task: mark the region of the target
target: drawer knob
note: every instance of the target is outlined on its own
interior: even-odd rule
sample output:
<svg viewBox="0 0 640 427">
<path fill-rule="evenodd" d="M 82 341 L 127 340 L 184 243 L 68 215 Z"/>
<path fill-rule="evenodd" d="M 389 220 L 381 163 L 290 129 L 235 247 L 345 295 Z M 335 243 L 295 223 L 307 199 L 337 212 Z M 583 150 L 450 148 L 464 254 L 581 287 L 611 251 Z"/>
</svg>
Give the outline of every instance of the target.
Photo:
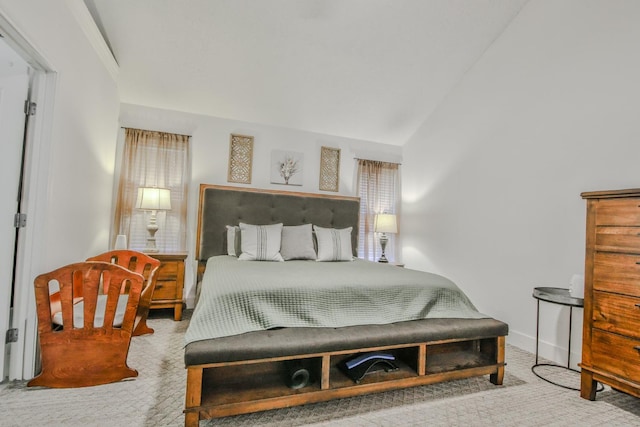
<svg viewBox="0 0 640 427">
<path fill-rule="evenodd" d="M 635 307 L 640 308 L 640 303 L 636 303 L 635 306 Z"/>
<path fill-rule="evenodd" d="M 640 352 L 640 346 L 634 346 L 634 349 Z"/>
</svg>

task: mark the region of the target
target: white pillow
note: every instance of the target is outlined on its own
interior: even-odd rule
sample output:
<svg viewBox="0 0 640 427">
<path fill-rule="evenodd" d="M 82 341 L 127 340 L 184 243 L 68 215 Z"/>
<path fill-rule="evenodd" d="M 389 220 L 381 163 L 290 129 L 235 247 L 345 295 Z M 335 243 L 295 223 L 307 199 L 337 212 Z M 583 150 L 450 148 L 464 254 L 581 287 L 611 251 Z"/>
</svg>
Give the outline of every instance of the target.
<svg viewBox="0 0 640 427">
<path fill-rule="evenodd" d="M 232 226 L 226 225 L 227 233 L 227 251 L 228 255 L 232 256 L 237 257 L 241 251 L 240 238 L 240 228 L 237 226 Z"/>
<path fill-rule="evenodd" d="M 316 260 L 316 254 L 313 241 L 312 224 L 304 224 L 306 225 L 292 226 L 284 226 L 282 230 L 281 253 L 284 260 L 302 259 L 307 260 Z"/>
<path fill-rule="evenodd" d="M 238 259 L 241 261 L 249 261 L 253 260 L 260 261 L 284 261 L 280 253 L 282 231 L 283 223 L 268 225 L 255 225 L 240 223 L 239 225 L 240 229 L 241 247 L 242 252 Z"/>
<path fill-rule="evenodd" d="M 352 252 L 351 237 L 352 226 L 344 229 L 324 228 L 314 225 L 313 228 L 316 235 L 318 248 L 317 261 L 351 261 L 353 258 Z"/>
</svg>

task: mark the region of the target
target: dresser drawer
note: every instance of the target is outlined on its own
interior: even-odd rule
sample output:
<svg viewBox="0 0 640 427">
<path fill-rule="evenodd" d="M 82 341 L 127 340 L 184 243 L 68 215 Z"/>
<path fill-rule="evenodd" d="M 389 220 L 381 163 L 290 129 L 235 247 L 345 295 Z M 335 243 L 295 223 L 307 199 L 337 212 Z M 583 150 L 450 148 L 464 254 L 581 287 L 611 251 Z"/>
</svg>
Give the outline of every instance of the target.
<svg viewBox="0 0 640 427">
<path fill-rule="evenodd" d="M 152 296 L 153 300 L 176 299 L 177 297 L 177 282 L 174 280 L 157 280 L 155 289 Z"/>
<path fill-rule="evenodd" d="M 595 249 L 601 251 L 631 253 L 636 253 L 640 254 L 640 227 L 599 226 L 596 231 Z"/>
<path fill-rule="evenodd" d="M 640 340 L 629 338 L 611 333 L 605 332 L 598 329 L 593 329 L 591 350 L 593 366 L 600 370 L 606 371 L 634 382 L 640 383 Z"/>
<path fill-rule="evenodd" d="M 596 226 L 605 225 L 623 225 L 634 226 L 640 224 L 640 199 L 633 198 L 631 199 L 622 199 L 600 200 L 596 207 L 596 219 L 595 217 Z"/>
<path fill-rule="evenodd" d="M 603 292 L 594 292 L 593 307 L 593 327 L 638 339 L 640 339 L 640 328 L 637 327 L 640 323 L 640 298 L 636 298 Z"/>
<path fill-rule="evenodd" d="M 593 290 L 607 291 L 633 296 L 640 297 L 640 263 L 640 255 L 632 255 L 596 252 L 594 256 L 593 275 Z"/>
</svg>

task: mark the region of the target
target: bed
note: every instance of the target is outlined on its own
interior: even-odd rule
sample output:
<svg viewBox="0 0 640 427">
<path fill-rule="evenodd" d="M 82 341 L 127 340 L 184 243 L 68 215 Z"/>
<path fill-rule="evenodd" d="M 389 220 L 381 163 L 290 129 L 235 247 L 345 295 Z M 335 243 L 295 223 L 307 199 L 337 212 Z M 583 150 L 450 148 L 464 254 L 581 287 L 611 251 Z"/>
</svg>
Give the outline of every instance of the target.
<svg viewBox="0 0 640 427">
<path fill-rule="evenodd" d="M 200 420 L 285 407 L 487 374 L 493 384 L 502 384 L 504 374 L 504 349 L 508 326 L 477 311 L 463 292 L 449 279 L 434 274 L 355 259 L 358 233 L 359 199 L 351 197 L 266 190 L 201 184 L 196 251 L 198 263 L 197 303 L 185 337 L 185 363 L 187 371 L 185 425 L 196 426 Z"/>
</svg>

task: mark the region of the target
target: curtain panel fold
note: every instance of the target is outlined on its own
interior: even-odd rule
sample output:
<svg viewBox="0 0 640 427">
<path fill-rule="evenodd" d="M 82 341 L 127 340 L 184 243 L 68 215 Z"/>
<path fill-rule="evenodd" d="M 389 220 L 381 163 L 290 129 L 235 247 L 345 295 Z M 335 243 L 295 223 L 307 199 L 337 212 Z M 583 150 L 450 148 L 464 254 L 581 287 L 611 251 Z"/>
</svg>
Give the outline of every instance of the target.
<svg viewBox="0 0 640 427">
<path fill-rule="evenodd" d="M 128 236 L 129 249 L 142 250 L 146 247 L 147 231 L 149 213 L 135 208 L 138 188 L 143 187 L 168 188 L 171 192 L 171 210 L 157 212 L 157 220 L 159 229 L 156 235 L 156 244 L 159 252 L 169 252 L 184 251 L 186 247 L 186 224 L 188 188 L 190 172 L 189 167 L 189 136 L 154 131 L 125 128 L 125 139 L 114 220 L 112 243 L 120 233 Z"/>
</svg>

